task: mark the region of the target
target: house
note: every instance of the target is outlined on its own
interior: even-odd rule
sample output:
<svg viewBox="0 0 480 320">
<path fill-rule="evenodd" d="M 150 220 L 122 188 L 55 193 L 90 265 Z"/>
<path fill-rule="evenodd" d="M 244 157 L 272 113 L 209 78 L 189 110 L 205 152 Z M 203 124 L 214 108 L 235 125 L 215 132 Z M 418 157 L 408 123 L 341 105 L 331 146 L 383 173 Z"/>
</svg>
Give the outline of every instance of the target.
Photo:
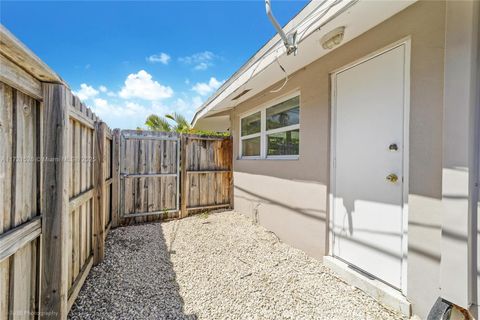
<svg viewBox="0 0 480 320">
<path fill-rule="evenodd" d="M 283 241 L 320 259 L 351 283 L 400 311 L 426 318 L 432 307 L 448 307 L 454 304 L 478 316 L 479 282 L 478 219 L 479 125 L 479 27 L 480 3 L 475 1 L 312 1 L 283 28 L 291 40 L 296 31 L 296 49 L 289 54 L 279 34 L 274 36 L 199 108 L 193 120 L 194 126 L 209 129 L 209 124 L 228 127 L 234 138 L 234 206 L 236 211 L 247 214 L 280 237 Z"/>
</svg>

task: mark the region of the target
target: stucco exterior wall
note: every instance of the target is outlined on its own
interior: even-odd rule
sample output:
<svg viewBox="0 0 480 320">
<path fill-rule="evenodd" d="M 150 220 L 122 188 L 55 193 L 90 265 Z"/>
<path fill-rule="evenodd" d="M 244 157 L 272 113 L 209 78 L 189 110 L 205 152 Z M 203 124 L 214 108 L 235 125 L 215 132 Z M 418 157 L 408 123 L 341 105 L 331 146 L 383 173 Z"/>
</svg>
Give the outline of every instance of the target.
<svg viewBox="0 0 480 320">
<path fill-rule="evenodd" d="M 278 93 L 270 93 L 279 83 L 236 107 L 230 114 L 234 146 L 235 209 L 250 215 L 265 227 L 274 232 L 284 241 L 318 258 L 328 254 L 328 204 L 330 155 L 330 72 L 365 56 L 405 37 L 411 37 L 411 84 L 409 178 L 408 281 L 408 298 L 412 303 L 414 312 L 424 317 L 439 294 L 440 244 L 441 236 L 442 158 L 442 132 L 445 32 L 445 3 L 438 1 L 422 1 L 416 3 L 374 28 L 292 75 L 283 90 Z M 240 115 L 269 101 L 296 90 L 300 90 L 300 155 L 298 160 L 251 160 L 239 159 L 239 121 Z"/>
<path fill-rule="evenodd" d="M 478 111 L 476 104 L 478 89 L 476 77 L 478 70 L 474 63 L 478 61 L 477 46 L 479 34 L 477 25 L 480 12 L 480 7 L 478 2 L 471 1 L 447 2 L 446 35 L 445 77 L 445 88 L 443 134 L 444 139 L 443 158 L 443 187 L 442 238 L 441 283 L 442 297 L 465 308 L 476 301 L 477 265 L 473 262 L 474 256 L 470 257 L 469 250 L 475 250 L 473 242 L 469 245 L 469 236 L 475 234 L 473 216 L 477 216 L 476 206 L 478 191 L 474 184 L 478 181 L 477 175 L 478 137 Z"/>
</svg>

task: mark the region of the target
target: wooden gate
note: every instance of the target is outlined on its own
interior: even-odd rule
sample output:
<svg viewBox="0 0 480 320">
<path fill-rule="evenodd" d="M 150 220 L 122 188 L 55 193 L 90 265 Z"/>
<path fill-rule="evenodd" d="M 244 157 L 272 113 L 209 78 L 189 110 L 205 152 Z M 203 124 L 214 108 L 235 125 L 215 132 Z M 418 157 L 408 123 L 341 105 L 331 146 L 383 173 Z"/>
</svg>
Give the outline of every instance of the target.
<svg viewBox="0 0 480 320">
<path fill-rule="evenodd" d="M 229 137 L 213 137 L 193 135 L 182 135 L 182 191 L 182 216 L 186 216 L 189 212 L 227 208 L 233 208 L 233 184 L 232 139 Z"/>
<path fill-rule="evenodd" d="M 123 225 L 133 223 L 168 219 L 187 216 L 188 212 L 232 207 L 232 140 L 228 137 L 208 137 L 185 134 L 145 131 L 123 130 L 115 134 L 119 142 L 114 144 L 114 148 L 119 148 L 117 153 L 114 149 L 113 154 L 118 154 L 119 206 L 119 215 L 117 224 Z"/>
<path fill-rule="evenodd" d="M 122 130 L 120 136 L 120 214 L 122 219 L 136 218 L 135 222 L 151 221 L 159 218 L 163 219 L 174 217 L 179 210 L 179 195 L 180 173 L 179 169 L 180 149 L 180 138 L 178 134 L 172 133 L 126 130 Z"/>
</svg>

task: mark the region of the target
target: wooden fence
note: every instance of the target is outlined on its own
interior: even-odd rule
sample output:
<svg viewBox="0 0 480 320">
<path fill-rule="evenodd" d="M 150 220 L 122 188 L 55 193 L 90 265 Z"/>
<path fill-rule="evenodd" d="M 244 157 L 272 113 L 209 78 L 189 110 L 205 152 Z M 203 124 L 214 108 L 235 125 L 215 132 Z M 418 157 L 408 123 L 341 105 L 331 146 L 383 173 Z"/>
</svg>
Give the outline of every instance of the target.
<svg viewBox="0 0 480 320">
<path fill-rule="evenodd" d="M 8 319 L 9 314 L 21 318 L 37 311 L 39 307 L 39 275 L 41 221 L 40 216 L 41 197 L 40 170 L 36 158 L 40 155 L 41 109 L 39 101 L 24 93 L 4 83 L 0 82 L 0 224 L 0 319 Z"/>
<path fill-rule="evenodd" d="M 232 142 L 230 138 L 206 137 L 168 133 L 111 130 L 76 97 L 59 77 L 0 24 L 1 45 L 0 50 L 0 186 L 0 319 L 65 319 L 79 292 L 92 266 L 103 261 L 105 240 L 110 227 L 139 222 L 184 217 L 193 211 L 232 207 Z"/>
<path fill-rule="evenodd" d="M 112 176 L 111 165 L 112 135 L 110 129 L 76 98 L 61 79 L 2 26 L 0 26 L 0 35 L 2 42 L 0 49 L 0 265 L 0 319 L 65 318 L 93 264 L 101 262 L 103 255 L 103 243 L 112 218 L 111 193 Z"/>
<path fill-rule="evenodd" d="M 232 138 L 208 137 L 192 135 L 184 135 L 182 138 L 182 194 L 182 216 L 187 216 L 189 211 L 194 211 L 225 208 L 231 208 L 233 203 L 233 179 Z"/>
<path fill-rule="evenodd" d="M 119 155 L 118 165 L 114 164 L 114 168 L 118 167 L 117 173 L 119 181 L 119 209 L 113 211 L 120 216 L 113 218 L 120 225 L 125 225 L 187 216 L 189 212 L 232 207 L 232 140 L 228 137 L 209 137 L 185 134 L 131 130 L 122 130 L 115 133 L 119 143 L 114 143 L 118 151 L 112 151 Z"/>
</svg>

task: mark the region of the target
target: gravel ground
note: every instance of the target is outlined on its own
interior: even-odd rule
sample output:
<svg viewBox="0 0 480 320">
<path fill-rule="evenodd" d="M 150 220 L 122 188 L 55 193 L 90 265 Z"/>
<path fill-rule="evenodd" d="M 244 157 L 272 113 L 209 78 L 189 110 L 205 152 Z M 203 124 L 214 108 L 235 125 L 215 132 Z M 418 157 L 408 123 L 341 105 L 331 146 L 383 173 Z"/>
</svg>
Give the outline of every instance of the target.
<svg viewBox="0 0 480 320">
<path fill-rule="evenodd" d="M 389 310 L 359 290 L 344 283 L 318 261 L 309 257 L 304 253 L 278 241 L 275 235 L 254 224 L 244 216 L 232 211 L 207 215 L 199 215 L 176 221 L 133 226 L 111 230 L 107 240 L 105 262 L 93 268 L 69 315 L 70 319 L 327 319 L 406 319 L 399 314 Z"/>
</svg>

